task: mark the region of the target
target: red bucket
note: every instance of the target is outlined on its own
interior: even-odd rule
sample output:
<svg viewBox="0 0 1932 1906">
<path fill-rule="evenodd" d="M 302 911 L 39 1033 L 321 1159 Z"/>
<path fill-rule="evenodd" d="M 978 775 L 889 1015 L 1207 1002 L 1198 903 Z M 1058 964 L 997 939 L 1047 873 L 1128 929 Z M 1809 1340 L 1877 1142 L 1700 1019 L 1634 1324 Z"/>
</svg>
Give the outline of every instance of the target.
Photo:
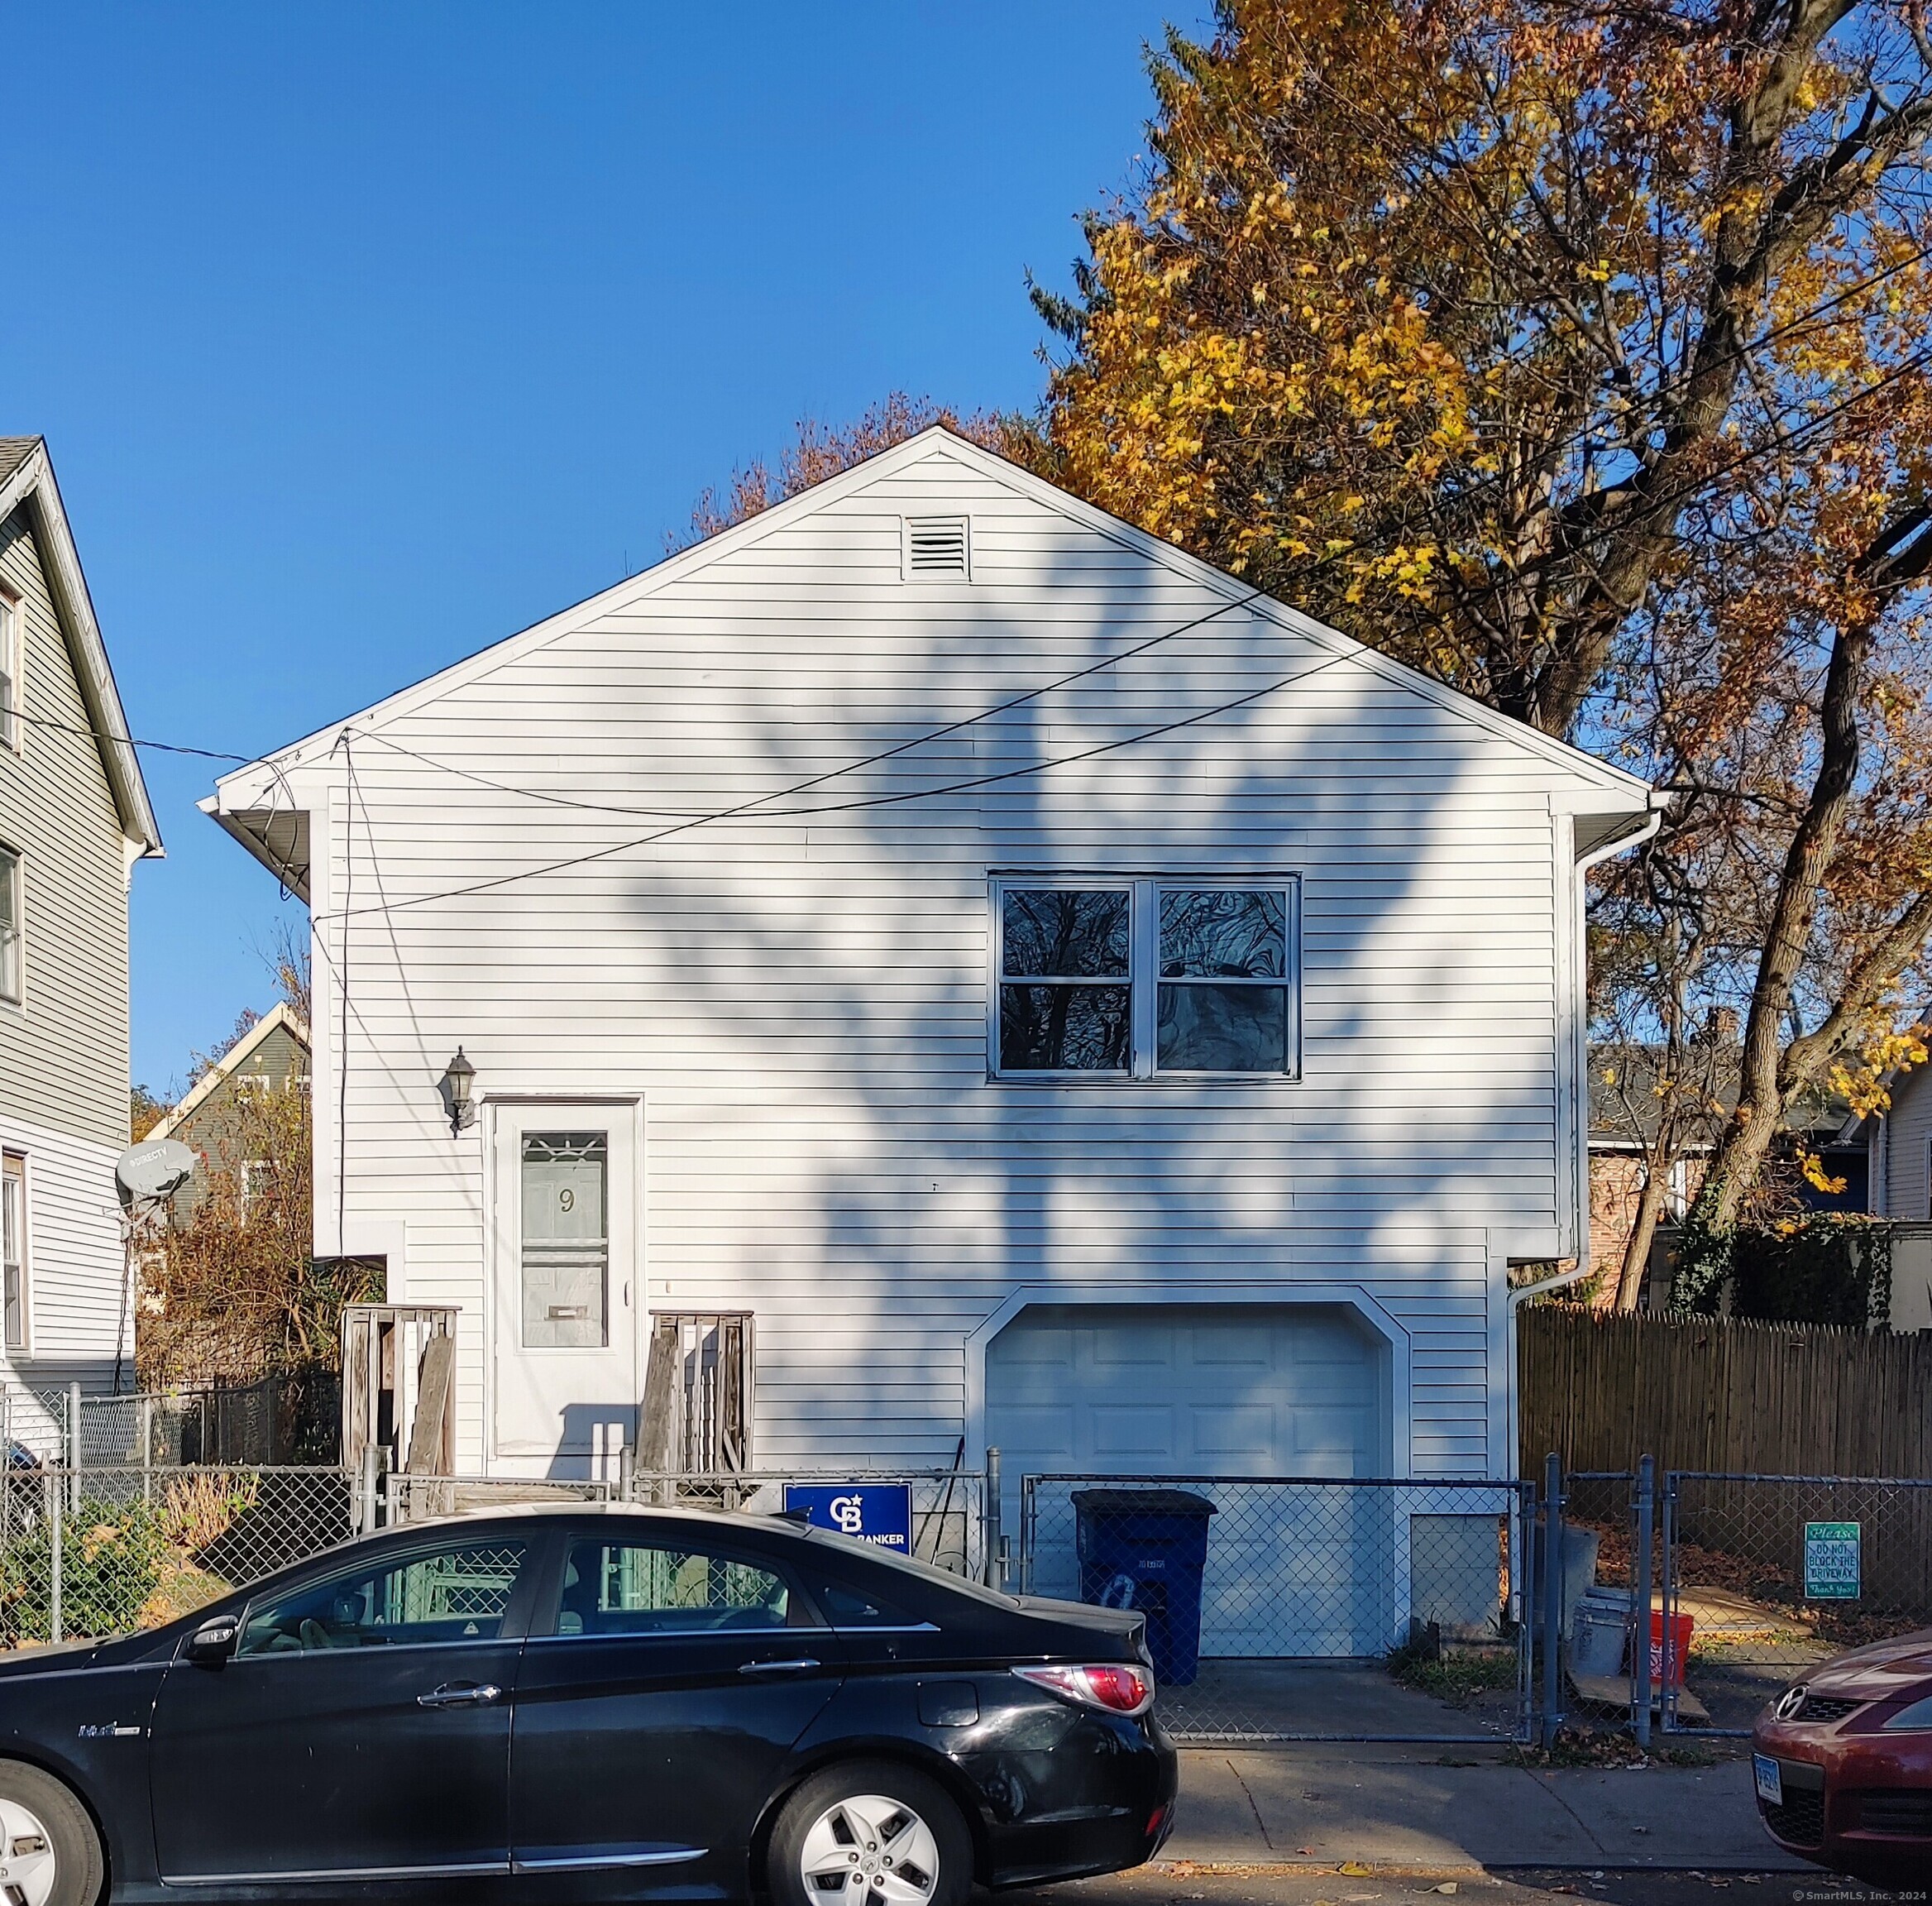
<svg viewBox="0 0 1932 1906">
<path fill-rule="evenodd" d="M 1665 1637 L 1665 1618 L 1662 1610 L 1654 1608 L 1651 1611 L 1649 1654 L 1649 1674 L 1652 1686 L 1684 1686 L 1685 1666 L 1691 1641 L 1695 1618 L 1688 1615 L 1675 1615 L 1671 1617 L 1668 1645 Z"/>
</svg>

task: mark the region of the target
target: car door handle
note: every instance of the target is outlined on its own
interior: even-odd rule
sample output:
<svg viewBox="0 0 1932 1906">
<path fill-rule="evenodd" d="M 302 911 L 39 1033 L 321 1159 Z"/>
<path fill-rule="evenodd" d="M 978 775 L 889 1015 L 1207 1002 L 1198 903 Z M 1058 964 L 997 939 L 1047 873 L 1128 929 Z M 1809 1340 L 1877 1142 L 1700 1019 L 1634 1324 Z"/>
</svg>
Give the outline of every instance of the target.
<svg viewBox="0 0 1932 1906">
<path fill-rule="evenodd" d="M 744 1675 L 796 1674 L 806 1673 L 818 1669 L 821 1664 L 815 1658 L 798 1658 L 777 1660 L 752 1661 L 741 1664 L 738 1671 Z"/>
<path fill-rule="evenodd" d="M 417 1697 L 418 1705 L 427 1708 L 442 1708 L 489 1704 L 500 1698 L 501 1691 L 497 1685 L 486 1683 L 450 1683 Z"/>
</svg>

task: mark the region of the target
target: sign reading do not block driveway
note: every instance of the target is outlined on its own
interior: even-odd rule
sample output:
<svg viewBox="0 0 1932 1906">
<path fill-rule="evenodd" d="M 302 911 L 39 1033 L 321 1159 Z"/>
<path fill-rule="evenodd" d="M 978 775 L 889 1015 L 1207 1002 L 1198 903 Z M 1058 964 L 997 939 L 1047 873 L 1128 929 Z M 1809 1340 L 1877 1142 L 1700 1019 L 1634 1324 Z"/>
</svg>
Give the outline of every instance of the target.
<svg viewBox="0 0 1932 1906">
<path fill-rule="evenodd" d="M 1806 1600 L 1859 1600 L 1862 1592 L 1862 1530 L 1859 1522 L 1806 1522 L 1804 1530 L 1804 1593 Z"/>
<path fill-rule="evenodd" d="M 911 1554 L 911 1515 L 910 1484 L 873 1483 L 785 1485 L 783 1508 L 787 1516 L 801 1518 L 812 1526 L 825 1529 L 879 1547 L 908 1554 Z"/>
</svg>

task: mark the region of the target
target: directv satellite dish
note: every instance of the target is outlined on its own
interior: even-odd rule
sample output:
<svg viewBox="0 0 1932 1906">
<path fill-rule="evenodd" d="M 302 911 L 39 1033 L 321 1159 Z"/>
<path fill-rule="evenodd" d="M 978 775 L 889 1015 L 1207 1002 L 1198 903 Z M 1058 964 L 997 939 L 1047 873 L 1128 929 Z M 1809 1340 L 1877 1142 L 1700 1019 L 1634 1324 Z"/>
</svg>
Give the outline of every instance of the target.
<svg viewBox="0 0 1932 1906">
<path fill-rule="evenodd" d="M 196 1154 L 187 1146 L 173 1139 L 160 1139 L 134 1145 L 122 1153 L 116 1166 L 116 1176 L 125 1201 L 169 1199 L 192 1178 L 197 1162 Z"/>
</svg>

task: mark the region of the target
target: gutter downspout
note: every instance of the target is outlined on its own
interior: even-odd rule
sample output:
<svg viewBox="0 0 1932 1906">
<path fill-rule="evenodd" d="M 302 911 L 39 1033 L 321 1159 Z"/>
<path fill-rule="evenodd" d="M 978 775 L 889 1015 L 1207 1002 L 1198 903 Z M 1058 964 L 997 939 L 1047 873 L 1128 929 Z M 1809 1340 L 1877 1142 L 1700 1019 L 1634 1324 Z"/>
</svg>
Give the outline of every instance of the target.
<svg viewBox="0 0 1932 1906">
<path fill-rule="evenodd" d="M 1523 1301 L 1575 1284 L 1590 1274 L 1589 1150 L 1589 1067 L 1582 996 L 1586 987 L 1584 927 L 1585 875 L 1595 865 L 1656 837 L 1671 796 L 1653 789 L 1648 797 L 1649 812 L 1642 826 L 1594 848 L 1574 861 L 1574 941 L 1576 950 L 1579 987 L 1578 1039 L 1583 1048 L 1576 1073 L 1581 1096 L 1578 1204 L 1576 1219 L 1577 1262 L 1572 1269 L 1508 1293 L 1506 1310 L 1509 1381 L 1509 1449 L 1519 1462 L 1518 1407 L 1518 1312 Z"/>
</svg>

